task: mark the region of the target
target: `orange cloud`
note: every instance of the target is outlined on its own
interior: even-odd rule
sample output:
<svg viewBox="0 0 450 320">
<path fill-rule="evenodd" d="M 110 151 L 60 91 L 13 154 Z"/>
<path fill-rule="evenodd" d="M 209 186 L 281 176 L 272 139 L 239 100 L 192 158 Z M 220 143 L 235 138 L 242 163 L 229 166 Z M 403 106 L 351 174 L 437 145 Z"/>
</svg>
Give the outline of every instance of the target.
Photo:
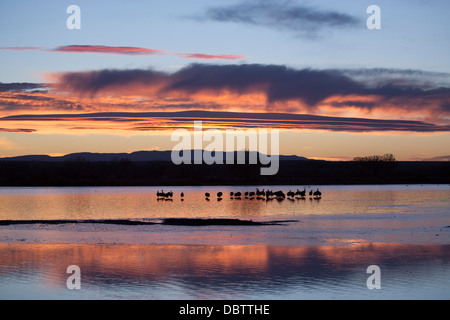
<svg viewBox="0 0 450 320">
<path fill-rule="evenodd" d="M 446 125 L 450 108 L 450 87 L 430 88 L 428 83 L 423 87 L 417 82 L 400 81 L 396 79 L 392 82 L 379 80 L 380 84 L 373 84 L 377 80 L 371 79 L 369 84 L 360 79 L 356 80 L 345 74 L 349 71 L 329 70 L 291 69 L 283 66 L 250 64 L 230 65 L 192 64 L 173 73 L 162 72 L 149 69 L 118 70 L 110 69 L 86 72 L 55 73 L 48 76 L 56 91 L 92 98 L 119 97 L 140 97 L 146 101 L 150 98 L 153 102 L 146 105 L 151 108 L 177 107 L 191 109 L 215 110 L 288 112 L 295 113 L 305 112 L 314 114 L 338 116 L 391 118 L 429 121 Z M 130 107 L 137 105 L 133 103 Z"/>
<path fill-rule="evenodd" d="M 106 69 L 97 71 L 56 73 L 47 75 L 48 84 L 44 86 L 37 84 L 0 84 L 0 121 L 9 125 L 0 125 L 6 130 L 21 128 L 40 130 L 118 130 L 147 131 L 189 127 L 195 119 L 216 128 L 275 128 L 291 130 L 318 130 L 352 132 L 449 132 L 448 114 L 450 105 L 448 88 L 426 88 L 406 87 L 406 81 L 401 82 L 401 86 L 389 85 L 376 86 L 373 79 L 369 87 L 361 79 L 357 81 L 335 70 L 298 70 L 272 65 L 227 65 L 193 64 L 172 73 L 157 71 L 149 69 L 115 70 Z"/>
<path fill-rule="evenodd" d="M 10 132 L 8 133 L 14 132 L 19 133 L 17 132 L 25 133 L 29 133 L 37 131 L 34 129 L 15 128 L 0 128 L 0 132 Z"/>
<path fill-rule="evenodd" d="M 19 124 L 25 122 L 29 124 L 46 126 L 44 124 L 52 123 L 51 127 L 80 130 L 84 128 L 95 129 L 145 131 L 166 130 L 172 130 L 178 128 L 191 128 L 194 121 L 203 121 L 205 127 L 221 129 L 230 128 L 274 128 L 292 130 L 319 130 L 349 132 L 378 132 L 387 131 L 410 132 L 450 132 L 450 126 L 439 126 L 429 123 L 417 121 L 369 119 L 365 118 L 350 118 L 319 116 L 301 114 L 267 113 L 225 112 L 202 111 L 184 111 L 180 112 L 111 112 L 89 113 L 41 114 L 25 114 L 9 116 L 0 118 L 0 122 Z"/>
</svg>

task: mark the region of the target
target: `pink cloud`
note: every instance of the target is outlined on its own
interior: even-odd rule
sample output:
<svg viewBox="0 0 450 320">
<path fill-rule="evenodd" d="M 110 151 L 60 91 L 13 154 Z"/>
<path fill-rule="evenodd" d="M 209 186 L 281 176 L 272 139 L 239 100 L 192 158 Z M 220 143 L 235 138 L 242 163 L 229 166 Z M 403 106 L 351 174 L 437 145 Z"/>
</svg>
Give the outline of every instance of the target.
<svg viewBox="0 0 450 320">
<path fill-rule="evenodd" d="M 0 50 L 6 50 L 19 51 L 36 50 L 42 50 L 45 48 L 43 47 L 0 47 Z"/>
<path fill-rule="evenodd" d="M 136 47 L 118 46 L 89 45 L 70 45 L 66 46 L 61 46 L 47 50 L 54 52 L 84 53 L 92 53 L 111 54 L 134 55 L 151 55 L 161 53 L 165 53 L 165 50 L 153 49 Z"/>
<path fill-rule="evenodd" d="M 146 48 L 139 47 L 119 46 L 91 45 L 68 45 L 66 46 L 60 46 L 52 48 L 38 47 L 0 47 L 0 50 L 25 51 L 30 50 L 54 52 L 77 53 L 111 54 L 126 55 L 144 55 L 167 54 L 174 54 L 181 58 L 204 60 L 237 60 L 246 58 L 247 57 L 242 55 L 222 54 L 189 53 L 171 53 L 166 50 Z"/>
<path fill-rule="evenodd" d="M 245 56 L 241 55 L 222 54 L 220 55 L 205 54 L 199 53 L 179 53 L 178 56 L 183 58 L 196 59 L 210 60 L 215 59 L 233 60 L 237 60 L 246 58 Z"/>
</svg>

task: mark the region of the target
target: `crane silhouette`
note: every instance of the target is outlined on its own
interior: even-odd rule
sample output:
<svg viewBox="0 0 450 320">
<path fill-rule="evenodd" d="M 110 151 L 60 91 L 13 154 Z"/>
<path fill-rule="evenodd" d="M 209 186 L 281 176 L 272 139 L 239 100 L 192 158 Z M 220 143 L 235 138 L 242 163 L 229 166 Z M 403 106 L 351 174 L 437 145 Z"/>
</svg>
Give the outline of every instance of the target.
<svg viewBox="0 0 450 320">
<path fill-rule="evenodd" d="M 319 188 L 317 188 L 317 189 L 313 194 L 316 198 L 320 198 L 322 194 L 319 190 Z"/>
</svg>

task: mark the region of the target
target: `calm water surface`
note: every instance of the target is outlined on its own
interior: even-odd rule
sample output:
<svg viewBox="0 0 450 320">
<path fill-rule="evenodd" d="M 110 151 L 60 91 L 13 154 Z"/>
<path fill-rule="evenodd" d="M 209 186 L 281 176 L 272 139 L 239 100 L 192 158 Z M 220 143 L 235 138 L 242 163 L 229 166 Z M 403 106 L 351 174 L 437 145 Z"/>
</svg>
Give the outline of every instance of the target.
<svg viewBox="0 0 450 320">
<path fill-rule="evenodd" d="M 295 247 L 273 246 L 151 245 L 54 245 L 44 244 L 10 245 L 1 244 L 0 249 L 0 298 L 7 299 L 249 299 L 449 299 L 450 273 L 450 246 L 429 246 L 386 244 L 367 244 L 343 247 L 327 246 L 309 246 Z M 69 290 L 66 286 L 67 276 L 66 267 L 75 263 L 81 268 L 81 290 Z M 369 290 L 366 285 L 368 265 L 377 264 L 381 270 L 381 290 Z"/>
<path fill-rule="evenodd" d="M 260 221 L 289 219 L 297 221 L 277 226 L 211 226 L 205 227 L 153 225 L 145 226 L 126 226 L 81 224 L 53 225 L 43 224 L 0 226 L 0 299 L 362 299 L 450 299 L 450 187 L 446 185 L 390 186 L 310 186 L 323 192 L 321 200 L 300 199 L 279 201 L 265 201 L 253 199 L 230 199 L 229 191 L 254 191 L 256 187 L 189 187 L 159 188 L 155 187 L 17 188 L 0 188 L 0 220 L 109 219 L 157 219 L 173 217 L 204 218 L 227 217 Z M 69 290 L 66 286 L 66 267 L 73 264 L 81 268 L 81 290 Z M 368 266 L 374 264 L 381 268 L 381 290 L 369 290 L 366 285 Z M 174 191 L 172 201 L 157 201 L 156 190 Z M 303 190 L 303 186 L 268 186 L 273 190 Z M 217 201 L 217 191 L 224 192 L 223 200 Z M 205 200 L 204 192 L 211 192 L 211 200 Z M 184 191 L 184 201 L 179 195 Z"/>
<path fill-rule="evenodd" d="M 417 213 L 436 214 L 444 212 L 450 207 L 450 185 L 418 185 L 408 186 L 400 185 L 382 186 L 312 186 L 306 190 L 319 188 L 323 193 L 321 200 L 300 199 L 279 201 L 275 200 L 267 201 L 246 199 L 243 195 L 240 200 L 230 199 L 229 191 L 255 191 L 255 187 L 175 187 L 171 188 L 145 187 L 76 187 L 54 188 L 0 188 L 0 219 L 93 219 L 116 218 L 153 218 L 176 217 L 265 217 L 313 215 L 374 214 L 408 214 Z M 158 201 L 156 195 L 157 190 L 173 191 L 174 195 L 171 201 Z M 290 191 L 303 190 L 303 186 L 269 186 L 264 189 Z M 216 193 L 220 191 L 224 193 L 223 200 L 217 201 Z M 209 201 L 205 200 L 205 191 L 212 195 Z M 180 192 L 184 192 L 184 201 L 180 196 Z"/>
</svg>

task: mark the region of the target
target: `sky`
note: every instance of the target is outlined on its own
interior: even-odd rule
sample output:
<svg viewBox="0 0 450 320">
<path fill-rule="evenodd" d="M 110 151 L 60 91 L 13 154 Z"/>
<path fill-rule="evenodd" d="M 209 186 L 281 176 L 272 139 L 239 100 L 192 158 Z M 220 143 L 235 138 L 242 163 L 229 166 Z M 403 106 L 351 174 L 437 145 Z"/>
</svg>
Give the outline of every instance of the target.
<svg viewBox="0 0 450 320">
<path fill-rule="evenodd" d="M 181 128 L 192 129 L 195 120 L 202 120 L 205 128 L 224 129 L 280 129 L 280 154 L 294 154 L 314 159 L 350 160 L 354 157 L 390 153 L 400 160 L 450 160 L 450 25 L 448 18 L 450 2 L 446 0 L 372 1 L 350 0 L 336 1 L 252 0 L 218 1 L 192 0 L 140 1 L 99 0 L 95 1 L 4 0 L 0 5 L 0 157 L 34 154 L 61 155 L 76 152 L 131 152 L 141 150 L 170 150 L 177 143 L 170 140 L 173 131 Z M 367 25 L 373 13 L 366 10 L 371 4 L 380 7 L 380 29 L 370 29 Z M 79 17 L 67 10 L 71 5 L 79 6 Z M 68 28 L 77 21 L 80 28 Z"/>
</svg>

